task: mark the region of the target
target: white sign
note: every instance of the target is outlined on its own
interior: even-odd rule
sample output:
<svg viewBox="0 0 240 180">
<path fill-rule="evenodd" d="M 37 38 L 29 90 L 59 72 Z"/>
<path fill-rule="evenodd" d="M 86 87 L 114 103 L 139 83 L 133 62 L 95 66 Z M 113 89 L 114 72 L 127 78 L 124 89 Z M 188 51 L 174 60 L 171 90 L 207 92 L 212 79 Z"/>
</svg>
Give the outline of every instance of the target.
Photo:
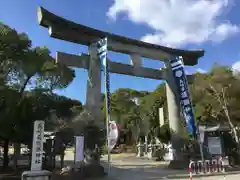
<svg viewBox="0 0 240 180">
<path fill-rule="evenodd" d="M 165 124 L 164 119 L 164 113 L 163 108 L 159 108 L 159 121 L 160 127 L 164 125 Z"/>
<path fill-rule="evenodd" d="M 32 152 L 31 167 L 31 171 L 41 171 L 42 169 L 42 161 L 43 149 L 44 131 L 44 121 L 39 121 L 39 120 L 34 122 L 34 130 L 33 135 Z"/>
<path fill-rule="evenodd" d="M 84 159 L 84 137 L 82 136 L 76 136 L 75 138 L 76 142 L 75 151 L 75 162 L 82 162 Z"/>
<path fill-rule="evenodd" d="M 213 155 L 221 155 L 222 153 L 221 141 L 220 137 L 208 137 L 208 146 L 209 152 Z"/>
<path fill-rule="evenodd" d="M 113 149 L 117 142 L 119 134 L 117 125 L 115 121 L 110 121 L 109 124 L 109 147 L 108 147 L 110 151 Z"/>
</svg>

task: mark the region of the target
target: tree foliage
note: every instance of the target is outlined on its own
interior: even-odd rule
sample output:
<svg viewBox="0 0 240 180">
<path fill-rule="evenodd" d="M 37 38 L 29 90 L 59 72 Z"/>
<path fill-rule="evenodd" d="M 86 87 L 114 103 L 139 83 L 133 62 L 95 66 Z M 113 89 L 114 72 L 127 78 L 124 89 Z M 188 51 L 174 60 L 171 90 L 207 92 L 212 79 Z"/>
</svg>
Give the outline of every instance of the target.
<svg viewBox="0 0 240 180">
<path fill-rule="evenodd" d="M 31 41 L 25 33 L 19 33 L 15 30 L 0 22 L 0 137 L 6 142 L 4 147 L 7 147 L 9 142 L 23 142 L 28 143 L 32 141 L 33 124 L 34 120 L 46 120 L 46 127 L 51 130 L 58 128 L 73 116 L 74 113 L 82 110 L 82 104 L 78 101 L 69 99 L 65 97 L 54 94 L 54 90 L 65 88 L 70 84 L 75 76 L 74 71 L 63 65 L 57 64 L 46 47 L 33 47 Z M 56 115 L 54 119 L 49 117 L 53 117 L 53 113 Z M 7 151 L 4 156 L 6 160 Z M 60 124 L 59 119 L 63 119 Z M 4 166 L 8 162 L 4 161 Z"/>
<path fill-rule="evenodd" d="M 230 125 L 225 109 L 227 108 L 230 119 L 234 126 L 239 123 L 240 109 L 238 105 L 240 94 L 240 86 L 238 74 L 234 74 L 230 67 L 214 64 L 214 65 L 209 73 L 199 73 L 193 74 L 194 80 L 192 84 L 189 84 L 191 97 L 193 104 L 196 121 L 201 124 L 217 124 L 221 123 Z M 159 128 L 159 108 L 164 107 L 164 116 L 165 122 L 168 122 L 167 102 L 165 88 L 165 84 L 161 83 L 153 92 L 140 92 L 130 89 L 119 89 L 111 94 L 111 119 L 117 121 L 123 129 L 125 129 L 131 134 L 135 134 L 136 138 L 140 136 L 156 136 L 163 141 L 169 141 L 170 138 L 169 133 L 170 130 L 168 124 L 161 128 Z M 225 101 L 227 107 L 223 106 Z M 104 99 L 104 95 L 102 95 L 102 99 Z M 224 95 L 225 99 L 222 99 Z M 137 105 L 135 100 L 137 99 Z"/>
<path fill-rule="evenodd" d="M 240 86 L 238 77 L 235 76 L 230 68 L 226 66 L 222 66 L 215 64 L 212 68 L 210 72 L 206 74 L 196 73 L 194 82 L 191 86 L 191 94 L 195 108 L 195 113 L 196 117 L 201 121 L 199 122 L 208 123 L 212 123 L 216 122 L 221 123 L 227 123 L 226 114 L 225 115 L 223 104 L 218 101 L 223 101 L 223 97 L 225 94 L 225 98 L 230 115 L 231 119 L 232 119 L 233 123 L 239 123 L 239 107 L 236 103 L 240 100 L 239 95 Z M 222 93 L 224 89 L 224 94 Z"/>
</svg>

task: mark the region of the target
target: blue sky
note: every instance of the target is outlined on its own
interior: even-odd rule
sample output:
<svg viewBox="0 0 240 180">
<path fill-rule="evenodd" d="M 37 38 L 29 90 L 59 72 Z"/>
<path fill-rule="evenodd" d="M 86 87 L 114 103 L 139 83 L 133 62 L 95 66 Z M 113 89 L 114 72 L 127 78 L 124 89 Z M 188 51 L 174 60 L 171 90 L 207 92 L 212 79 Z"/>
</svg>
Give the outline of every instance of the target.
<svg viewBox="0 0 240 180">
<path fill-rule="evenodd" d="M 37 20 L 37 7 L 42 6 L 52 12 L 70 20 L 98 29 L 133 38 L 140 39 L 158 44 L 180 48 L 189 49 L 203 49 L 207 52 L 204 57 L 200 59 L 200 63 L 194 67 L 186 67 L 187 73 L 192 73 L 198 70 L 209 70 L 214 62 L 231 66 L 240 59 L 240 43 L 239 28 L 240 20 L 238 10 L 240 7 L 240 2 L 235 0 L 215 0 L 211 1 L 197 0 L 181 0 L 182 4 L 175 0 L 162 0 L 161 2 L 158 0 L 106 0 L 102 1 L 92 0 L 26 0 L 22 1 L 18 0 L 1 0 L 0 9 L 0 21 L 1 21 L 20 32 L 26 32 L 33 42 L 34 46 L 41 46 L 46 45 L 54 55 L 56 51 L 61 51 L 76 54 L 83 52 L 87 52 L 87 47 L 71 43 L 50 38 L 46 29 L 38 25 Z M 160 81 L 134 77 L 111 74 L 111 91 L 121 88 L 131 88 L 139 90 L 154 90 Z M 87 71 L 78 69 L 76 72 L 76 77 L 68 88 L 60 91 L 59 93 L 78 100 L 85 101 L 86 88 L 87 82 Z M 125 63 L 130 63 L 129 56 L 110 53 L 109 56 L 114 61 Z M 163 64 L 161 62 L 150 60 L 144 60 L 144 67 L 160 68 Z"/>
</svg>

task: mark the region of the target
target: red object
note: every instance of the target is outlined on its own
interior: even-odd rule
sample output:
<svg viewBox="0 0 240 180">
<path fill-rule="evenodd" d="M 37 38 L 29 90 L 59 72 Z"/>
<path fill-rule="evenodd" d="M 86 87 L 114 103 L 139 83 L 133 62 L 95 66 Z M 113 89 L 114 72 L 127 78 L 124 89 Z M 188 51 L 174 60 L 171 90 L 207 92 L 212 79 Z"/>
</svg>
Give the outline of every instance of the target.
<svg viewBox="0 0 240 180">
<path fill-rule="evenodd" d="M 110 125 L 109 125 L 111 129 L 116 129 L 117 128 L 120 132 L 120 125 L 116 123 L 110 123 Z"/>
<path fill-rule="evenodd" d="M 188 169 L 189 173 L 190 180 L 192 180 L 192 168 L 190 168 Z"/>
<path fill-rule="evenodd" d="M 110 126 L 111 129 L 117 129 L 117 125 L 115 123 L 111 123 Z"/>
</svg>

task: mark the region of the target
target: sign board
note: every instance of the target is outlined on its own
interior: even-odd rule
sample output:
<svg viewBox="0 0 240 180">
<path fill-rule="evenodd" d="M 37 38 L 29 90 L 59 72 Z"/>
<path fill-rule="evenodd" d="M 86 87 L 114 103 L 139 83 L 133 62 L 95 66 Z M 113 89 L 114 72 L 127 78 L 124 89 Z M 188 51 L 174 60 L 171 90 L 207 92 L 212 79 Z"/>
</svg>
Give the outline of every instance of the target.
<svg viewBox="0 0 240 180">
<path fill-rule="evenodd" d="M 76 136 L 75 139 L 76 144 L 75 147 L 75 162 L 82 162 L 84 159 L 84 137 L 82 136 Z"/>
<path fill-rule="evenodd" d="M 43 121 L 38 120 L 34 122 L 34 130 L 33 135 L 32 152 L 31 167 L 31 171 L 41 171 L 42 169 L 42 163 L 43 149 L 44 131 L 44 121 Z"/>
<path fill-rule="evenodd" d="M 109 124 L 109 147 L 108 147 L 110 151 L 113 149 L 117 142 L 119 134 L 117 125 L 115 121 L 110 121 Z"/>
<path fill-rule="evenodd" d="M 222 153 L 221 141 L 220 137 L 208 137 L 208 145 L 209 153 L 211 153 L 213 155 L 221 155 Z"/>
<path fill-rule="evenodd" d="M 159 108 L 159 121 L 160 127 L 164 125 L 165 124 L 164 119 L 164 113 L 163 108 Z"/>
</svg>

